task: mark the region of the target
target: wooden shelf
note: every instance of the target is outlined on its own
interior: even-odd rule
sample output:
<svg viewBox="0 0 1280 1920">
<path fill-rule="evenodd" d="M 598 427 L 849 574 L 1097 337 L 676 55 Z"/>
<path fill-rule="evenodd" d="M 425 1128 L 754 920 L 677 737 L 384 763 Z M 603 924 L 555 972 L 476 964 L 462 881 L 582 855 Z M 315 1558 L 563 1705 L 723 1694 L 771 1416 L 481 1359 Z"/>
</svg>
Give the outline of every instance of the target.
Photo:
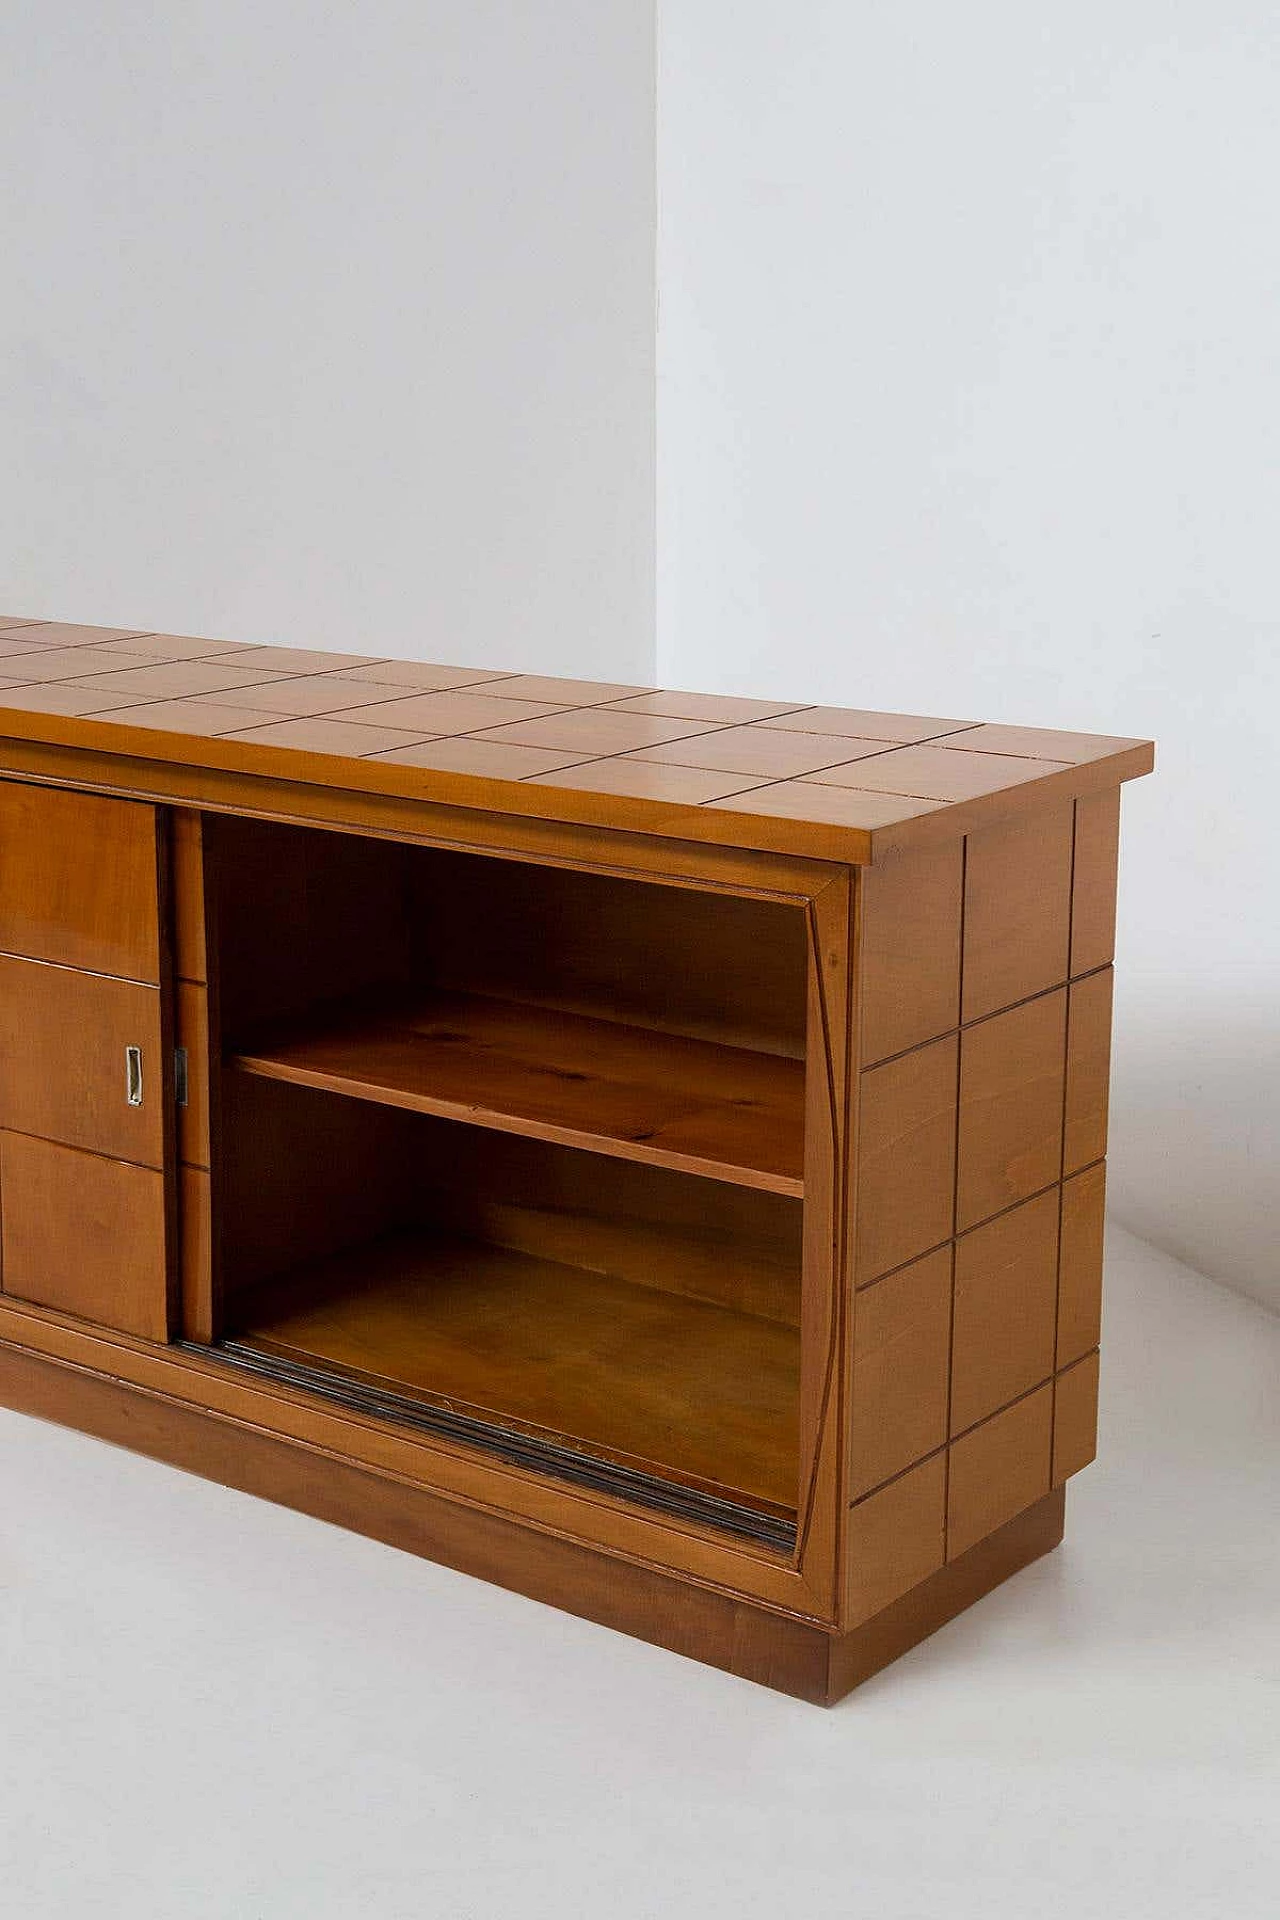
<svg viewBox="0 0 1280 1920">
<path fill-rule="evenodd" d="M 654 1505 L 726 1525 L 723 1513 L 738 1511 L 741 1530 L 784 1546 L 794 1532 L 798 1439 L 799 1333 L 792 1326 L 485 1242 L 413 1233 L 370 1243 L 245 1295 L 222 1350 L 236 1361 L 381 1413 L 419 1415 L 418 1424 L 490 1445 L 526 1463 Z"/>
<path fill-rule="evenodd" d="M 250 1073 L 790 1196 L 802 1195 L 804 1067 L 796 1060 L 514 1001 L 455 992 L 438 992 L 411 1000 L 383 997 L 322 1015 L 232 1055 L 232 1064 Z"/>
</svg>

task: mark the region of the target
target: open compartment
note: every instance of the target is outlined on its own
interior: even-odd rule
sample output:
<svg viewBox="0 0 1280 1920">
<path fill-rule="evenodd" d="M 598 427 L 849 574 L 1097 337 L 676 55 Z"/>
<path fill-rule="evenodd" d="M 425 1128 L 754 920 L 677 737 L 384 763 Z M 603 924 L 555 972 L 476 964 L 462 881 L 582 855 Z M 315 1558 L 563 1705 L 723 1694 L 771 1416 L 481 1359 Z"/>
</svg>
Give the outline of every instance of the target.
<svg viewBox="0 0 1280 1920">
<path fill-rule="evenodd" d="M 398 1106 L 792 1195 L 802 1192 L 805 951 L 803 916 L 795 907 L 748 897 L 237 820 L 221 820 L 213 833 L 223 1045 L 230 1060 L 243 1071 Z"/>
<path fill-rule="evenodd" d="M 208 867 L 215 934 L 223 1069 L 215 1202 L 220 1288 L 219 1344 L 228 1359 L 374 1413 L 443 1433 L 554 1475 L 784 1547 L 794 1540 L 797 1495 L 806 946 L 802 911 L 776 901 L 228 819 L 211 824 Z"/>
</svg>

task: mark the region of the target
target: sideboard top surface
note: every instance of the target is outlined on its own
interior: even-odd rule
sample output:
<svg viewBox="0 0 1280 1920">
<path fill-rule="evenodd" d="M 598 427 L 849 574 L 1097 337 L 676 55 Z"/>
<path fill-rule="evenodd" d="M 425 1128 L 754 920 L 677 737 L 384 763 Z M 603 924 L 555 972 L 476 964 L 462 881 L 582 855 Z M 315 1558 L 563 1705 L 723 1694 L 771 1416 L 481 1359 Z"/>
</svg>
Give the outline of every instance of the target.
<svg viewBox="0 0 1280 1920">
<path fill-rule="evenodd" d="M 1151 742 L 946 718 L 662 690 L 634 686 L 48 622 L 0 615 L 0 737 L 501 814 L 640 832 L 672 839 L 869 864 L 894 847 L 958 835 L 1057 800 L 1098 792 L 1152 769 Z"/>
</svg>

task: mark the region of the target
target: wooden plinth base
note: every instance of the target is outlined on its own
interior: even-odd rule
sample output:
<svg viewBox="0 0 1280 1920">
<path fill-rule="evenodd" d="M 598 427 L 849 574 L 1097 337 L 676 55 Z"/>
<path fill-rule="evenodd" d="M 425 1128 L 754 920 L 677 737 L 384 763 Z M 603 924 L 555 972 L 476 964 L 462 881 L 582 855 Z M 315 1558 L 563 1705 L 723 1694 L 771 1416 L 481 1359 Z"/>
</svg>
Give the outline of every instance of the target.
<svg viewBox="0 0 1280 1920">
<path fill-rule="evenodd" d="M 1063 1534 L 1064 1490 L 1050 1494 L 862 1626 L 841 1635 L 460 1505 L 414 1486 L 91 1372 L 0 1342 L 0 1404 L 84 1432 L 411 1552 L 813 1703 L 830 1705 L 1016 1572 L 1057 1545 Z"/>
</svg>

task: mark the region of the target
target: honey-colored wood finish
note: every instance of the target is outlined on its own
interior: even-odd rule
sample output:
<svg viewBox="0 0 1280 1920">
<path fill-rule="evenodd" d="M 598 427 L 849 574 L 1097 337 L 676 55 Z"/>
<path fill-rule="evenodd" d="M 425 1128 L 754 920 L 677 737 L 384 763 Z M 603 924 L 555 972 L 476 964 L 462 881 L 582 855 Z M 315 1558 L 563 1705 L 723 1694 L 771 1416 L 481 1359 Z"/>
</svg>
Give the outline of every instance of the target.
<svg viewBox="0 0 1280 1920">
<path fill-rule="evenodd" d="M 1071 919 L 1073 814 L 1070 804 L 1060 804 L 1014 822 L 1004 823 L 968 837 L 965 864 L 964 957 L 964 1019 L 972 1022 L 1060 984 L 1067 978 Z"/>
<path fill-rule="evenodd" d="M 334 1458 L 254 1426 L 217 1420 L 204 1409 L 140 1390 L 106 1373 L 80 1375 L 44 1355 L 0 1343 L 0 1403 L 85 1430 L 107 1440 L 458 1569 L 813 1704 L 830 1705 L 1022 1568 L 1057 1545 L 1063 1533 L 1063 1493 L 1049 1495 L 856 1629 L 836 1636 L 795 1614 L 759 1608 L 714 1587 L 690 1584 L 655 1569 L 516 1524 L 503 1514 L 408 1488 L 393 1475 Z"/>
<path fill-rule="evenodd" d="M 1071 972 L 1075 976 L 1109 964 L 1114 958 L 1120 809 L 1119 787 L 1075 802 L 1075 833 L 1071 947 Z"/>
<path fill-rule="evenodd" d="M 165 1180 L 161 1172 L 7 1131 L 0 1132 L 0 1281 L 6 1294 L 155 1340 L 168 1338 Z"/>
<path fill-rule="evenodd" d="M 1017 1572 L 1059 1545 L 1064 1533 L 1065 1491 L 1060 1487 L 958 1555 L 858 1627 L 831 1641 L 826 1702 L 834 1703 Z"/>
<path fill-rule="evenodd" d="M 231 774 L 244 803 L 246 778 L 265 777 L 503 813 L 512 812 L 511 784 L 520 781 L 519 813 L 551 820 L 867 864 L 908 840 L 936 841 L 1062 800 L 1106 792 L 1151 769 L 1150 743 L 810 707 L 725 723 L 638 710 L 631 689 L 605 702 L 577 683 L 563 683 L 559 699 L 522 699 L 498 692 L 523 677 L 510 673 L 338 656 L 315 656 L 278 648 L 234 651 L 212 640 L 198 657 L 190 640 L 103 630 L 35 625 L 19 629 L 24 644 L 20 686 L 0 715 L 0 728 L 16 741 L 27 739 Z M 576 755 L 592 764 L 680 748 L 674 764 L 715 774 L 727 762 L 776 752 L 794 766 L 794 750 L 757 746 L 760 733 L 824 737 L 821 749 L 801 750 L 805 775 L 762 771 L 748 793 L 698 801 L 575 785 L 572 765 L 553 777 L 487 776 L 386 760 L 378 729 L 425 738 L 471 739 Z M 150 726 L 147 708 L 164 700 L 254 710 L 258 692 L 290 682 L 290 707 L 342 725 L 341 739 L 275 734 L 264 740 L 241 738 L 261 725 L 259 709 L 216 729 Z M 387 686 L 386 701 L 367 701 L 368 686 Z"/>
<path fill-rule="evenodd" d="M 1056 1367 L 1062 1368 L 1074 1362 L 1099 1344 L 1101 1333 L 1105 1188 L 1105 1166 L 1100 1162 L 1063 1183 L 1061 1206 L 1061 1247 L 1057 1317 Z"/>
<path fill-rule="evenodd" d="M 951 1447 L 947 1519 L 947 1557 L 956 1556 L 1041 1499 L 1050 1489 L 1050 1460 L 1054 1388 L 1049 1382 L 956 1440 Z"/>
<path fill-rule="evenodd" d="M 1069 1174 L 1102 1158 L 1106 1151 L 1108 1118 L 1113 975 L 1110 967 L 1073 983 L 1070 989 L 1063 1154 L 1064 1172 Z"/>
<path fill-rule="evenodd" d="M 1099 1354 L 1094 1350 L 1057 1376 L 1055 1387 L 1052 1484 L 1058 1488 L 1072 1475 L 1082 1470 L 1094 1459 L 1096 1451 L 1099 1378 Z"/>
<path fill-rule="evenodd" d="M 161 997 L 155 988 L 44 963 L 0 956 L 0 1126 L 160 1169 L 166 1161 L 165 1081 L 171 1069 L 162 1040 Z M 129 1105 L 127 1051 L 138 1047 L 141 1060 L 141 1102 Z"/>
<path fill-rule="evenodd" d="M 850 1446 L 850 1496 L 854 1501 L 944 1444 L 947 1438 L 952 1306 L 952 1252 L 943 1248 L 862 1290 L 857 1297 Z"/>
<path fill-rule="evenodd" d="M 0 782 L 0 951 L 156 985 L 160 980 L 156 815 L 153 808 L 4 780 Z"/>
<path fill-rule="evenodd" d="M 211 1154 L 211 1128 L 209 1098 L 210 1068 L 210 1041 L 207 987 L 181 978 L 176 985 L 175 1044 L 184 1050 L 186 1099 L 177 1108 L 178 1150 L 181 1161 L 190 1166 L 208 1168 Z"/>
<path fill-rule="evenodd" d="M 860 1285 L 905 1262 L 951 1237 L 954 1210 L 957 1043 L 952 1039 L 939 1041 L 865 1073 L 861 1084 L 857 1274 Z"/>
<path fill-rule="evenodd" d="M 421 1002 L 393 1001 L 325 1021 L 316 1029 L 241 1051 L 236 1064 L 252 1073 L 545 1139 L 796 1196 L 803 1191 L 802 1138 L 803 1069 L 792 1061 L 477 995 L 438 992 Z"/>
<path fill-rule="evenodd" d="M 174 973 L 179 980 L 204 984 L 207 980 L 206 925 L 203 864 L 202 817 L 197 811 L 176 807 L 169 813 L 172 874 Z"/>
<path fill-rule="evenodd" d="M 341 1257 L 318 1270 L 293 1275 L 282 1296 L 245 1300 L 233 1329 L 237 1342 L 392 1382 L 410 1393 L 577 1441 L 649 1470 L 663 1468 L 717 1491 L 746 1494 L 795 1511 L 799 1335 L 789 1327 L 567 1264 L 479 1242 L 404 1235 Z"/>
<path fill-rule="evenodd" d="M 653 1287 L 799 1328 L 801 1320 L 802 1205 L 796 1199 L 629 1162 L 611 1162 L 605 1182 L 596 1155 L 511 1135 L 405 1115 L 393 1147 L 406 1172 L 395 1218 L 615 1276 L 634 1285 Z"/>
<path fill-rule="evenodd" d="M 1063 1480 L 1093 1457 L 1118 786 L 1151 765 L 1147 743 L 660 690 L 32 622 L 6 627 L 0 739 L 0 1397 L 302 1506 L 813 1700 L 830 1701 L 1061 1538 Z M 124 1045 L 143 1048 L 143 1106 L 125 1100 Z M 176 1047 L 186 1052 L 186 1100 L 176 1104 Z"/>
<path fill-rule="evenodd" d="M 956 1252 L 950 1432 L 958 1436 L 1053 1373 L 1058 1272 L 1058 1195 L 1051 1190 L 1008 1211 L 958 1239 Z"/>
<path fill-rule="evenodd" d="M 1066 994 L 1060 991 L 1037 998 L 964 1030 L 961 1046 L 957 1205 L 957 1223 L 962 1232 L 1058 1180 L 1061 1170 Z"/>
<path fill-rule="evenodd" d="M 180 1242 L 179 1324 L 183 1338 L 207 1344 L 213 1341 L 218 1329 L 215 1305 L 212 1259 L 212 1230 L 210 1177 L 207 1171 L 183 1165 L 179 1178 Z"/>
<path fill-rule="evenodd" d="M 946 1459 L 939 1453 L 858 1502 L 850 1515 L 848 1623 L 855 1626 L 872 1617 L 941 1568 L 945 1558 Z"/>
<path fill-rule="evenodd" d="M 962 908 L 964 896 L 964 842 L 956 840 L 916 853 L 894 853 L 864 874 L 861 892 L 863 923 L 861 992 L 863 1065 L 869 1066 L 954 1030 L 959 1018 Z"/>
</svg>

